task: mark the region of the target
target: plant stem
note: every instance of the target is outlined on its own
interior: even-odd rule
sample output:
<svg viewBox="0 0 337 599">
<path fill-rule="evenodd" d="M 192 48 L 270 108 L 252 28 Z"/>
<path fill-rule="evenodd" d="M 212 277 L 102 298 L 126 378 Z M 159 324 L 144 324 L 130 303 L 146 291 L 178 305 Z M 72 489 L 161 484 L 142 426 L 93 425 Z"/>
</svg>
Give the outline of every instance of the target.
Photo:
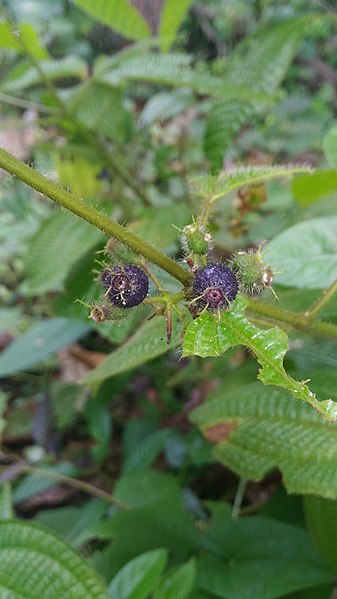
<svg viewBox="0 0 337 599">
<path fill-rule="evenodd" d="M 99 212 L 92 207 L 86 204 L 75 196 L 61 188 L 4 150 L 0 148 L 0 167 L 52 200 L 101 230 L 106 234 L 115 238 L 132 249 L 135 253 L 140 254 L 170 274 L 184 285 L 187 285 L 191 280 L 191 274 L 176 262 L 137 236 L 109 217 Z"/>
<path fill-rule="evenodd" d="M 247 481 L 244 477 L 240 477 L 236 493 L 233 504 L 231 517 L 234 519 L 238 518 L 240 514 L 240 511 L 245 492 L 247 483 Z"/>
<path fill-rule="evenodd" d="M 52 479 L 61 484 L 65 484 L 78 490 L 103 500 L 125 511 L 130 510 L 130 506 L 129 506 L 112 495 L 101 489 L 100 489 L 93 485 L 82 480 L 73 478 L 50 471 L 30 466 L 25 463 L 20 464 L 20 471 L 36 476 Z"/>
<path fill-rule="evenodd" d="M 328 287 L 309 309 L 304 314 L 305 318 L 311 320 L 332 298 L 337 292 L 337 279 Z"/>
<path fill-rule="evenodd" d="M 308 320 L 305 315 L 290 311 L 286 311 L 258 302 L 255 300 L 249 300 L 249 310 L 257 314 L 260 314 L 272 320 L 271 324 L 285 323 L 292 326 L 292 328 L 330 337 L 337 338 L 337 326 L 317 319 Z"/>
</svg>

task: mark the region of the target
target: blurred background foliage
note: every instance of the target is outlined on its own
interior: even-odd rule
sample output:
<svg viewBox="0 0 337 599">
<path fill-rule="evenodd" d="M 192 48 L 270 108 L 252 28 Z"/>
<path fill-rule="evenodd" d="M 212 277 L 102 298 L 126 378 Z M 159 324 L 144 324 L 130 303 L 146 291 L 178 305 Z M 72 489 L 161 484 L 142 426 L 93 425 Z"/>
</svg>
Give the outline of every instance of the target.
<svg viewBox="0 0 337 599">
<path fill-rule="evenodd" d="M 337 564 L 336 526 L 337 470 L 337 441 L 335 429 L 282 392 L 256 383 L 257 363 L 245 348 L 233 348 L 220 358 L 181 358 L 177 328 L 170 347 L 166 343 L 164 318 L 148 319 L 152 312 L 149 305 L 133 312 L 119 325 L 89 322 L 87 304 L 96 301 L 99 291 L 95 276 L 106 240 L 101 232 L 49 203 L 26 186 L 0 172 L 0 360 L 2 428 L 0 522 L 0 586 L 11 585 L 22 550 L 32 572 L 37 566 L 31 548 L 54 561 L 64 551 L 64 562 L 59 564 L 59 587 L 40 572 L 41 588 L 32 576 L 29 597 L 114 597 L 121 599 L 223 599 L 325 598 L 332 596 Z M 0 10 L 0 145 L 101 211 L 112 216 L 173 257 L 180 258 L 179 230 L 198 212 L 199 200 L 190 184 L 195 175 L 243 165 L 268 166 L 274 163 L 308 165 L 316 169 L 315 174 L 298 176 L 290 183 L 275 181 L 248 188 L 218 202 L 211 224 L 215 257 L 222 260 L 237 248 L 250 248 L 273 238 L 268 258 L 278 271 L 275 288 L 282 308 L 304 312 L 336 277 L 337 189 L 337 11 L 333 0 L 195 0 L 53 0 L 3 0 Z M 309 378 L 317 396 L 337 399 L 336 384 L 337 349 L 333 340 L 289 330 L 290 350 L 285 361 L 289 372 L 300 380 Z M 220 401 L 222 425 L 203 435 L 197 425 L 213 422 Z M 337 325 L 337 301 L 329 303 L 319 317 Z M 154 267 L 163 285 L 172 292 L 180 290 L 175 281 Z M 16 539 L 18 553 L 14 562 L 9 558 L 10 539 Z M 230 433 L 233 420 L 241 424 L 227 445 L 221 442 Z M 319 264 L 310 261 L 310 246 L 323 257 Z M 61 544 L 54 555 L 46 550 L 54 541 Z M 274 305 L 276 299 L 267 293 L 260 301 Z M 306 522 L 300 493 L 311 493 L 305 501 Z M 12 512 L 25 521 L 20 530 Z M 308 528 L 316 540 L 316 548 L 310 539 Z M 83 552 L 84 563 L 73 550 Z M 32 545 L 23 544 L 28 534 Z M 28 592 L 23 583 L 18 592 Z"/>
</svg>

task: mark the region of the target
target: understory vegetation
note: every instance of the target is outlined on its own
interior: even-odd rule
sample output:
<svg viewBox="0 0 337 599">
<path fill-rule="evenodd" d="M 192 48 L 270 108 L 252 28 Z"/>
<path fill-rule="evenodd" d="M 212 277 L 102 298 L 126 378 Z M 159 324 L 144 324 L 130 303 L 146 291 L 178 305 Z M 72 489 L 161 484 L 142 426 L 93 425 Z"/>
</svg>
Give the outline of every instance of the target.
<svg viewBox="0 0 337 599">
<path fill-rule="evenodd" d="M 29 599 L 333 599 L 337 586 L 337 11 L 333 0 L 277 0 L 54 0 L 3 0 L 0 10 L 0 448 L 0 599 Z"/>
</svg>

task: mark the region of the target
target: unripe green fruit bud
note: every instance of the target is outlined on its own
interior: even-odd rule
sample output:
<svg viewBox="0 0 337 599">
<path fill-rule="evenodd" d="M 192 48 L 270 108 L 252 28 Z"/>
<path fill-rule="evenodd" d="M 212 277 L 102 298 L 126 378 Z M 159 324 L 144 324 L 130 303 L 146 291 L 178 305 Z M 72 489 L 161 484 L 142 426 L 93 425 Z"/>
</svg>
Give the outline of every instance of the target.
<svg viewBox="0 0 337 599">
<path fill-rule="evenodd" d="M 270 266 L 266 266 L 263 260 L 261 250 L 255 251 L 240 251 L 230 258 L 230 267 L 236 275 L 238 279 L 241 291 L 250 294 L 259 294 L 266 288 L 271 287 L 273 279 L 273 272 Z"/>
<path fill-rule="evenodd" d="M 193 253 L 199 255 L 204 255 L 208 252 L 209 246 L 209 242 L 211 238 L 209 234 L 205 234 L 199 229 L 197 224 L 187 226 L 183 228 L 183 241 L 186 248 L 189 253 Z"/>
</svg>

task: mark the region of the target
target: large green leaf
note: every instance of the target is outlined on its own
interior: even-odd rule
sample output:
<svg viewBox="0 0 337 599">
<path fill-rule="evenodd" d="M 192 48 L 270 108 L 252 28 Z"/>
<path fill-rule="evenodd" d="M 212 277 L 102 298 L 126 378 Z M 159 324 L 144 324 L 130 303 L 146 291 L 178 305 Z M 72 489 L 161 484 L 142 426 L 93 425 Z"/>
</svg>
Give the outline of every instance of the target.
<svg viewBox="0 0 337 599">
<path fill-rule="evenodd" d="M 325 582 L 333 582 L 335 575 L 334 570 L 328 567 L 313 546 L 307 533 L 301 528 L 272 519 L 258 516 L 222 521 L 218 519 L 213 523 L 217 525 L 216 537 L 218 548 L 218 556 L 201 556 L 198 561 L 198 582 L 201 588 L 222 599 L 274 599 L 287 596 L 290 592 L 316 586 Z"/>
<path fill-rule="evenodd" d="M 90 330 L 89 326 L 79 321 L 62 318 L 53 318 L 48 320 L 43 320 L 31 326 L 30 329 L 10 343 L 6 349 L 0 354 L 0 376 L 7 376 L 16 372 L 23 371 L 36 366 L 64 347 L 72 343 L 84 335 Z"/>
<path fill-rule="evenodd" d="M 87 223 L 80 220 L 70 213 L 57 211 L 41 225 L 40 229 L 30 242 L 25 259 L 25 264 L 27 276 L 28 292 L 34 294 L 39 294 L 51 290 L 60 289 L 71 268 L 81 256 L 97 245 L 104 237 L 102 233 Z"/>
<path fill-rule="evenodd" d="M 103 582 L 84 560 L 83 558 L 56 536 L 30 524 L 15 520 L 0 522 L 0 595 L 5 599 L 40 599 L 44 597 L 50 599 L 59 599 L 63 597 L 70 599 L 107 599 L 109 596 Z"/>
<path fill-rule="evenodd" d="M 162 39 L 162 48 L 164 51 L 169 49 L 174 40 L 176 32 L 178 31 L 179 27 L 183 20 L 186 13 L 194 0 L 165 0 L 161 14 L 159 30 L 159 34 Z"/>
<path fill-rule="evenodd" d="M 307 24 L 304 20 L 293 19 L 272 27 L 268 26 L 249 41 L 245 39 L 242 45 L 238 46 L 225 72 L 224 81 L 228 88 L 232 85 L 245 85 L 248 89 L 253 88 L 257 92 L 273 95 L 284 77 L 291 61 L 295 55 L 305 30 Z M 240 129 L 243 124 L 250 121 L 259 106 L 248 98 L 237 103 L 229 102 L 226 98 L 216 99 L 210 111 L 204 140 L 205 152 L 211 163 L 213 170 L 221 169 L 224 155 L 234 136 Z"/>
<path fill-rule="evenodd" d="M 287 229 L 275 237 L 268 245 L 268 259 L 274 270 L 278 272 L 276 282 L 288 287 L 311 288 L 324 288 L 330 285 L 337 277 L 337 216 L 312 219 L 299 223 Z"/>
<path fill-rule="evenodd" d="M 40 61 L 39 66 L 44 75 L 44 77 L 51 80 L 61 78 L 72 77 L 76 77 L 80 79 L 84 79 L 87 73 L 87 65 L 80 57 L 69 55 L 61 59 L 51 59 Z M 0 89 L 5 92 L 12 93 L 20 92 L 24 89 L 39 84 L 44 85 L 39 72 L 30 62 L 26 61 L 11 70 L 10 75 L 1 82 Z"/>
<path fill-rule="evenodd" d="M 91 385 L 102 382 L 108 378 L 135 368 L 175 347 L 179 342 L 179 335 L 174 335 L 171 345 L 167 345 L 165 337 L 165 319 L 161 317 L 156 317 L 142 325 L 134 335 L 122 346 L 112 353 L 96 368 L 82 380 L 82 383 Z"/>
<path fill-rule="evenodd" d="M 21 54 L 26 54 L 25 50 L 25 46 L 29 47 L 29 50 L 32 56 L 36 58 L 41 59 L 48 57 L 48 52 L 44 49 L 34 28 L 31 24 L 26 23 L 22 23 L 16 26 L 18 27 L 14 31 L 6 21 L 0 21 L 0 47 L 12 49 Z M 22 43 L 20 43 L 20 38 L 22 39 Z"/>
<path fill-rule="evenodd" d="M 264 93 L 258 92 L 242 84 L 238 85 L 234 83 L 228 88 L 221 77 L 214 76 L 207 72 L 200 73 L 191 66 L 191 55 L 173 52 L 168 54 L 149 54 L 145 56 L 137 57 L 130 56 L 129 60 L 121 61 L 120 65 L 113 64 L 99 65 L 94 72 L 96 79 L 114 86 L 119 86 L 126 81 L 141 81 L 173 87 L 189 88 L 200 94 L 221 95 L 230 100 L 234 98 L 244 98 L 253 101 L 268 101 L 268 96 Z"/>
<path fill-rule="evenodd" d="M 146 599 L 156 583 L 167 561 L 167 551 L 164 549 L 158 549 L 153 551 L 147 552 L 135 558 L 128 563 L 118 572 L 109 585 L 109 592 L 111 599 Z"/>
<path fill-rule="evenodd" d="M 149 37 L 150 31 L 148 24 L 137 10 L 126 0 L 95 0 L 95 3 L 90 0 L 73 0 L 76 4 L 96 19 L 115 30 L 123 36 L 129 39 L 136 40 L 141 40 Z"/>
<path fill-rule="evenodd" d="M 266 385 L 275 385 L 285 388 L 296 398 L 308 403 L 330 420 L 335 421 L 337 417 L 337 403 L 331 400 L 318 401 L 304 381 L 295 381 L 284 369 L 283 360 L 288 348 L 288 342 L 286 334 L 281 329 L 275 328 L 263 330 L 248 321 L 244 314 L 246 301 L 240 296 L 232 305 L 231 310 L 223 312 L 218 315 L 208 312 L 204 312 L 188 326 L 183 346 L 183 356 L 198 355 L 202 357 L 211 356 L 219 356 L 232 346 L 243 345 L 251 349 L 262 367 L 259 371 L 258 378 Z"/>
<path fill-rule="evenodd" d="M 337 501 L 312 495 L 307 495 L 303 497 L 307 525 L 311 535 L 316 545 L 327 560 L 336 570 L 337 567 L 337 548 L 336 544 L 337 526 Z"/>
<path fill-rule="evenodd" d="M 311 493 L 332 498 L 337 498 L 337 434 L 336 425 L 323 421 L 320 415 L 306 404 L 290 400 L 284 390 L 263 388 L 257 381 L 229 391 L 225 383 L 218 388 L 203 405 L 195 409 L 190 416 L 191 420 L 200 427 L 207 438 L 215 444 L 215 457 L 239 474 L 254 480 L 260 480 L 270 469 L 279 468 L 282 472 L 285 485 L 289 493 Z"/>
<path fill-rule="evenodd" d="M 214 202 L 218 199 L 242 187 L 254 184 L 260 182 L 281 177 L 289 177 L 299 173 L 309 172 L 311 168 L 304 166 L 282 165 L 266 166 L 256 166 L 243 167 L 221 172 L 220 175 L 200 175 L 191 179 L 191 185 L 195 193 L 202 198 L 207 198 L 210 203 Z"/>
</svg>

